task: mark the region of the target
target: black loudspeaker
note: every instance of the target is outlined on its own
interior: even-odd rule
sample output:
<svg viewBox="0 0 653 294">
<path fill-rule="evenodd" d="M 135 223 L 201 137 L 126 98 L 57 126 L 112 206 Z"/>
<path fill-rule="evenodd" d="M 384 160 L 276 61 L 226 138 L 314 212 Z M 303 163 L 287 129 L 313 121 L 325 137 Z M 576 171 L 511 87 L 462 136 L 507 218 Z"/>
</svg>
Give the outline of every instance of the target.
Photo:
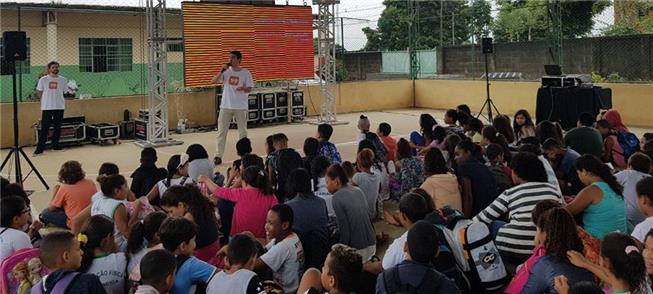
<svg viewBox="0 0 653 294">
<path fill-rule="evenodd" d="M 494 52 L 493 43 L 493 39 L 488 37 L 484 37 L 483 39 L 482 37 L 481 49 L 482 47 L 482 53 L 486 54 L 488 53 L 492 53 Z"/>
<path fill-rule="evenodd" d="M 26 37 L 26 33 L 22 31 L 5 31 L 2 36 L 3 38 L 3 43 L 4 57 L 6 61 L 19 61 L 26 60 L 27 58 Z"/>
</svg>

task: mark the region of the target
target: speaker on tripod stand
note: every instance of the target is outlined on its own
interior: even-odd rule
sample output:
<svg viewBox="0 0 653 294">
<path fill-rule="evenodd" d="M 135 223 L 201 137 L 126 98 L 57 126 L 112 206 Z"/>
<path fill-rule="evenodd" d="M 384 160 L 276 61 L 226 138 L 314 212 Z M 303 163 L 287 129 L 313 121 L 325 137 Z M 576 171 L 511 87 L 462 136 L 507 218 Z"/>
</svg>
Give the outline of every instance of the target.
<svg viewBox="0 0 653 294">
<path fill-rule="evenodd" d="M 484 56 L 485 67 L 486 89 L 486 98 L 484 103 L 478 114 L 477 118 L 483 115 L 483 110 L 487 107 L 487 118 L 490 123 L 493 119 L 493 109 L 498 114 L 500 114 L 497 108 L 493 102 L 490 95 L 490 89 L 488 61 L 488 55 L 494 53 L 493 39 L 488 37 L 483 37 L 481 40 L 481 50 Z"/>
<path fill-rule="evenodd" d="M 11 74 L 13 87 L 13 125 L 14 143 L 10 151 L 5 158 L 0 166 L 0 170 L 3 170 L 9 160 L 13 158 L 15 168 L 14 172 L 15 176 L 15 182 L 22 185 L 24 181 L 21 166 L 21 155 L 28 164 L 46 189 L 50 188 L 40 173 L 23 150 L 19 143 L 18 113 L 18 109 L 16 77 L 16 61 L 26 60 L 27 56 L 26 41 L 26 33 L 21 31 L 5 31 L 3 34 L 3 57 L 2 64 L 2 74 Z"/>
</svg>

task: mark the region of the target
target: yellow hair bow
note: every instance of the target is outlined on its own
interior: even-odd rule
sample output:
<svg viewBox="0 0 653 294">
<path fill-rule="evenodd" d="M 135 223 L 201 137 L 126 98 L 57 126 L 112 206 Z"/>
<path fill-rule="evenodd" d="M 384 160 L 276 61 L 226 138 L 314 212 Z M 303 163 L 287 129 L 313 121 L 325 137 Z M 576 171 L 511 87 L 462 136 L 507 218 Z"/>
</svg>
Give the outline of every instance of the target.
<svg viewBox="0 0 653 294">
<path fill-rule="evenodd" d="M 77 236 L 77 240 L 82 243 L 87 243 L 88 241 L 88 239 L 87 235 L 80 233 Z"/>
</svg>

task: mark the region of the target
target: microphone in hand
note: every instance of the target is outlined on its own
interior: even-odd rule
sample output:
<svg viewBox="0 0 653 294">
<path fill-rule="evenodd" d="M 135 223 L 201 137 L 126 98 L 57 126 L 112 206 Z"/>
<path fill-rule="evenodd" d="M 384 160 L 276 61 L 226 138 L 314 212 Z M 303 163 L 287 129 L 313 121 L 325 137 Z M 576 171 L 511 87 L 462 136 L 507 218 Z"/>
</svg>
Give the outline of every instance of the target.
<svg viewBox="0 0 653 294">
<path fill-rule="evenodd" d="M 221 71 L 222 73 L 228 69 L 231 65 L 231 63 L 229 62 L 227 63 L 222 67 Z"/>
</svg>

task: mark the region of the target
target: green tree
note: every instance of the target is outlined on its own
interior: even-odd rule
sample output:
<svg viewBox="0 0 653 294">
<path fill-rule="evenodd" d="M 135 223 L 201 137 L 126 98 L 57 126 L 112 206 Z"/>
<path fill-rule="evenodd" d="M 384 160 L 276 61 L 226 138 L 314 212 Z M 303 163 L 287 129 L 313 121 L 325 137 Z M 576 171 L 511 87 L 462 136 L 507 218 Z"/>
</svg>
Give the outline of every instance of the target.
<svg viewBox="0 0 653 294">
<path fill-rule="evenodd" d="M 498 0 L 498 4 L 500 8 L 498 15 L 493 25 L 493 30 L 495 38 L 499 41 L 507 42 L 537 40 L 551 39 L 550 30 L 552 23 L 549 11 L 549 1 L 545 0 L 519 0 L 515 1 L 507 0 Z M 574 38 L 588 35 L 591 31 L 594 24 L 592 17 L 602 12 L 610 3 L 605 0 L 582 0 L 580 1 L 561 1 L 562 11 L 561 17 L 562 23 L 562 34 L 563 38 Z"/>
<path fill-rule="evenodd" d="M 468 41 L 472 33 L 471 18 L 471 11 L 465 0 L 421 1 L 415 0 L 418 12 L 416 19 L 417 30 L 416 41 L 418 49 L 424 49 L 433 48 L 439 45 L 460 44 Z M 366 50 L 407 50 L 409 43 L 409 26 L 411 22 L 407 1 L 385 0 L 384 4 L 386 7 L 380 17 L 377 24 L 378 29 L 364 28 L 363 31 L 367 37 Z M 439 29 L 442 24 L 442 30 Z"/>
<path fill-rule="evenodd" d="M 602 36 L 619 36 L 623 35 L 644 34 L 653 34 L 653 16 L 641 16 L 635 23 L 624 22 L 612 25 L 606 28 L 602 32 Z"/>
<path fill-rule="evenodd" d="M 488 0 L 472 0 L 470 8 L 471 27 L 473 36 L 474 36 L 475 40 L 480 40 L 480 38 L 489 34 L 490 30 L 490 26 L 492 22 L 491 13 L 491 6 Z"/>
</svg>

